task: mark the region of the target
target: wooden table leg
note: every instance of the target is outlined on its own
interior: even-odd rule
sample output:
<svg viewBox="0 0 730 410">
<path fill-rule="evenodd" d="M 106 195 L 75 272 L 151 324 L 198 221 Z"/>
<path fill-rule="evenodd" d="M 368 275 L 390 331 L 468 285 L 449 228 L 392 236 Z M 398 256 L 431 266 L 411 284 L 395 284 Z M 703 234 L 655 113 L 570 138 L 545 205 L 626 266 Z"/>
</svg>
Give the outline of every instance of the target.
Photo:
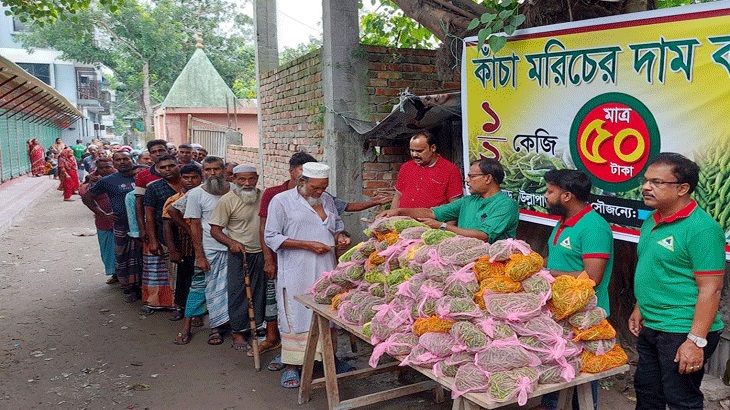
<svg viewBox="0 0 730 410">
<path fill-rule="evenodd" d="M 464 398 L 461 396 L 453 400 L 452 410 L 480 410 L 481 408 L 480 406 Z"/>
<path fill-rule="evenodd" d="M 563 410 L 572 410 L 572 399 L 575 389 L 574 387 L 570 387 L 559 391 L 558 405 L 556 409 Z"/>
<path fill-rule="evenodd" d="M 436 387 L 435 387 L 433 391 L 434 393 L 434 402 L 437 403 L 442 403 L 445 401 L 445 397 L 443 385 L 442 386 L 439 382 Z"/>
<path fill-rule="evenodd" d="M 578 406 L 579 410 L 593 410 L 594 406 L 592 390 L 592 383 L 588 382 L 577 386 Z"/>
<path fill-rule="evenodd" d="M 319 337 L 319 326 L 320 316 L 314 312 L 313 314 L 306 346 L 304 362 L 302 368 L 300 385 L 298 399 L 298 404 L 303 404 L 307 402 L 311 399 L 314 360 L 316 355 L 316 348 Z"/>
<path fill-rule="evenodd" d="M 335 357 L 335 353 L 330 326 L 330 321 L 321 316 L 318 321 L 319 325 L 319 329 L 320 339 L 322 343 L 322 356 L 323 362 L 325 383 L 327 394 L 329 410 L 336 408 L 340 403 L 340 398 L 336 372 Z"/>
</svg>

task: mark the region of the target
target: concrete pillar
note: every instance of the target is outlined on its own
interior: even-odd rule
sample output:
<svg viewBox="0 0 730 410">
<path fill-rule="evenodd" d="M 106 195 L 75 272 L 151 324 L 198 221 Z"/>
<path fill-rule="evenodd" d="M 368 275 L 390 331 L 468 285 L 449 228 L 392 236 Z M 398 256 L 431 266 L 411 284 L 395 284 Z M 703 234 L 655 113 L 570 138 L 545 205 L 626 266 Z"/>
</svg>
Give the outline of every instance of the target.
<svg viewBox="0 0 730 410">
<path fill-rule="evenodd" d="M 362 196 L 362 164 L 364 160 L 363 141 L 362 137 L 346 124 L 340 114 L 360 118 L 367 110 L 368 97 L 366 93 L 367 63 L 359 43 L 358 0 L 322 0 L 323 8 L 323 45 L 322 49 L 323 67 L 322 77 L 324 102 L 326 109 L 324 117 L 324 160 L 331 166 L 333 171 L 330 179 L 329 192 L 349 202 L 360 201 Z M 360 230 L 359 218 L 363 215 L 353 214 L 345 217 L 345 223 L 355 236 Z M 355 241 L 362 238 L 354 236 Z"/>
<path fill-rule="evenodd" d="M 255 53 L 256 63 L 257 95 L 261 97 L 260 83 L 261 75 L 278 67 L 279 63 L 278 49 L 276 10 L 276 0 L 254 0 L 254 27 L 256 35 L 256 42 Z M 261 182 L 263 186 L 267 186 L 266 175 L 264 171 L 264 153 L 263 146 L 264 134 L 262 118 L 261 104 L 260 99 L 257 103 L 257 115 L 259 147 L 259 167 L 261 175 Z"/>
</svg>

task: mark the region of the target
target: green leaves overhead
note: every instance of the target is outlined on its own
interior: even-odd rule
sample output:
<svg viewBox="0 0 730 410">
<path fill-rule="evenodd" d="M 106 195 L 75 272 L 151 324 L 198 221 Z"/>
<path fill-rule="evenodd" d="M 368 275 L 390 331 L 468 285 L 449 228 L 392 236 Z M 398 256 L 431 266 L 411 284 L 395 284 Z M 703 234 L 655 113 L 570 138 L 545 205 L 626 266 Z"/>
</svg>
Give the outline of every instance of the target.
<svg viewBox="0 0 730 410">
<path fill-rule="evenodd" d="M 483 26 L 477 33 L 478 44 L 481 46 L 486 43 L 493 54 L 499 52 L 505 45 L 507 41 L 507 36 L 513 35 L 516 29 L 525 22 L 526 18 L 523 14 L 520 14 L 518 8 L 519 4 L 510 0 L 495 0 L 486 5 L 495 11 L 482 14 L 480 18 L 472 20 L 467 29 L 472 31 L 481 25 Z"/>
</svg>

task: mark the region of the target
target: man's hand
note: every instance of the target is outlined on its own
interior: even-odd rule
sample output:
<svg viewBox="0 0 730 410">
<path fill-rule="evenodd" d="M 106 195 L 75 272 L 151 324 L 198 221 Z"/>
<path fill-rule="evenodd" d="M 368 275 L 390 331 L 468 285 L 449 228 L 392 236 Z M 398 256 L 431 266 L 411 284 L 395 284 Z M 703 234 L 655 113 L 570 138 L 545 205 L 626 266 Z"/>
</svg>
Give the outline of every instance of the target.
<svg viewBox="0 0 730 410">
<path fill-rule="evenodd" d="M 267 278 L 270 279 L 274 279 L 276 278 L 277 266 L 276 261 L 272 258 L 265 258 L 264 262 L 264 266 L 263 268 Z"/>
<path fill-rule="evenodd" d="M 336 248 L 342 250 L 342 249 L 346 249 L 351 243 L 351 238 L 349 234 L 345 232 L 341 232 L 337 234 L 336 234 L 335 238 L 336 244 Z"/>
<path fill-rule="evenodd" d="M 377 218 L 381 218 L 397 216 L 398 214 L 398 209 L 392 209 L 384 211 L 377 215 Z"/>
<path fill-rule="evenodd" d="M 330 252 L 331 248 L 330 246 L 316 241 L 309 241 L 309 250 L 317 254 L 324 254 Z"/>
<path fill-rule="evenodd" d="M 432 218 L 418 218 L 417 220 L 422 223 L 426 224 L 428 226 L 433 229 L 439 229 L 442 224 L 442 222 Z"/>
<path fill-rule="evenodd" d="M 209 271 L 210 270 L 210 266 L 207 260 L 207 258 L 203 257 L 196 257 L 195 260 L 195 266 L 205 272 Z"/>
<path fill-rule="evenodd" d="M 384 194 L 380 194 L 376 196 L 371 198 L 371 202 L 376 204 L 379 205 L 384 205 L 389 203 L 392 201 L 393 197 L 392 195 Z"/>
<path fill-rule="evenodd" d="M 176 249 L 170 248 L 169 251 L 169 257 L 171 262 L 175 263 L 179 263 L 182 261 L 182 257 L 180 253 Z"/>
<path fill-rule="evenodd" d="M 235 241 L 234 242 L 230 247 L 229 245 L 229 251 L 233 253 L 238 253 L 245 254 L 245 246 L 239 242 Z"/>
<path fill-rule="evenodd" d="M 118 218 L 117 217 L 114 213 L 105 213 L 99 217 L 106 222 L 112 222 L 112 223 L 116 222 Z"/>
<path fill-rule="evenodd" d="M 637 304 L 634 309 L 628 320 L 628 326 L 630 331 L 634 336 L 638 337 L 640 332 L 643 327 L 643 319 Z"/>
<path fill-rule="evenodd" d="M 164 253 L 162 247 L 158 241 L 154 240 L 155 241 L 150 241 L 149 244 L 148 248 L 151 254 L 153 255 L 162 256 Z"/>
<path fill-rule="evenodd" d="M 700 370 L 704 363 L 704 350 L 698 347 L 695 343 L 688 339 L 678 348 L 674 361 L 674 362 L 679 364 L 678 370 L 680 374 L 689 374 Z"/>
</svg>

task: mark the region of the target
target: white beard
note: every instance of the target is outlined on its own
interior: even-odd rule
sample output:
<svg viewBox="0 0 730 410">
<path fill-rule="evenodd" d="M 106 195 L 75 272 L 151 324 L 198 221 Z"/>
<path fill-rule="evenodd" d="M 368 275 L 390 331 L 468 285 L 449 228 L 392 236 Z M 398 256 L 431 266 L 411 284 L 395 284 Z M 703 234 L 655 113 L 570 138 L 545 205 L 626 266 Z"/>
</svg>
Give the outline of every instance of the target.
<svg viewBox="0 0 730 410">
<path fill-rule="evenodd" d="M 245 189 L 241 188 L 234 184 L 231 184 L 231 190 L 241 199 L 244 204 L 252 204 L 256 202 L 258 198 L 258 193 L 255 188 L 251 189 Z"/>
<path fill-rule="evenodd" d="M 221 195 L 225 194 L 228 190 L 227 182 L 224 177 L 216 178 L 218 177 L 209 177 L 204 183 L 205 191 L 213 195 Z"/>
<path fill-rule="evenodd" d="M 321 197 L 319 198 L 312 197 L 307 195 L 306 188 L 302 186 L 302 187 L 297 188 L 301 196 L 307 201 L 310 206 L 315 207 L 321 205 L 322 203 Z"/>
</svg>

